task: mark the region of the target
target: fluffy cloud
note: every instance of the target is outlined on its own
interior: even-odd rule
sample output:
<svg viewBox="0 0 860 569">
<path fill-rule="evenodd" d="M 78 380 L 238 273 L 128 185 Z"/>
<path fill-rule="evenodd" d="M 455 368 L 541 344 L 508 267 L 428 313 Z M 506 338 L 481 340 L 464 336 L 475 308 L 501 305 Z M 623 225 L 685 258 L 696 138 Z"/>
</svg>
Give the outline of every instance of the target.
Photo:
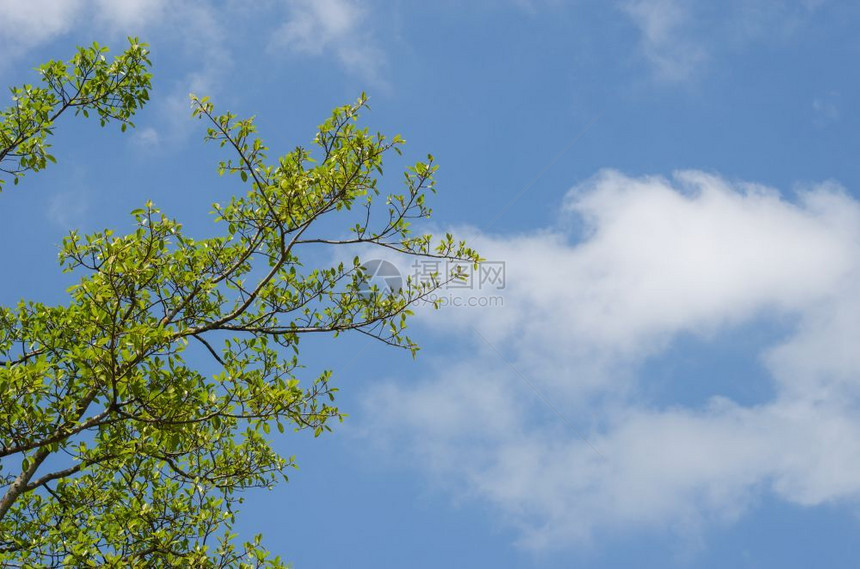
<svg viewBox="0 0 860 569">
<path fill-rule="evenodd" d="M 436 361 L 436 372 L 418 382 L 391 381 L 378 386 L 365 399 L 367 428 L 444 482 L 451 491 L 491 503 L 520 531 L 523 543 L 534 547 L 563 545 L 589 539 L 600 532 L 647 528 L 686 528 L 737 519 L 765 492 L 794 503 L 809 505 L 856 498 L 860 492 L 860 356 L 851 341 L 860 335 L 860 204 L 832 182 L 801 191 L 790 201 L 775 190 L 699 172 L 680 172 L 670 180 L 657 177 L 631 178 L 609 170 L 569 192 L 559 227 L 532 235 L 505 238 L 473 232 L 472 238 L 485 257 L 508 263 L 503 308 L 450 308 L 444 316 L 426 320 L 428 325 L 443 321 L 452 342 L 474 344 L 472 355 Z M 704 343 L 755 322 L 784 326 L 781 343 L 761 347 L 760 360 L 774 389 L 770 400 L 744 405 L 721 394 L 716 385 L 706 406 L 686 407 L 640 397 L 649 380 L 644 363 L 659 358 L 679 335 L 695 335 Z"/>
</svg>

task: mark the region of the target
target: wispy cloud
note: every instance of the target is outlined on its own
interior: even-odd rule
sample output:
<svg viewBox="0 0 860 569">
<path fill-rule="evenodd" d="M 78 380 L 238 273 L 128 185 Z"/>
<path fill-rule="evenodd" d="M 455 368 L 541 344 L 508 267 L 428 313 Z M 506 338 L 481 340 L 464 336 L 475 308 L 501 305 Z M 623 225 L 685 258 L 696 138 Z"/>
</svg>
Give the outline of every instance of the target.
<svg viewBox="0 0 860 569">
<path fill-rule="evenodd" d="M 17 58 L 31 49 L 67 32 L 79 22 L 83 11 L 87 4 L 85 0 L 36 0 L 24 2 L 17 0 L 0 0 L 0 12 L 3 16 L 3 24 L 0 28 L 0 45 L 6 61 Z"/>
<path fill-rule="evenodd" d="M 166 9 L 166 20 L 160 23 L 161 38 L 167 37 L 179 38 L 178 43 L 170 40 L 162 40 L 168 49 L 176 49 L 190 63 L 189 69 L 175 80 L 164 98 L 155 105 L 159 118 L 158 124 L 151 127 L 158 136 L 154 139 L 169 146 L 184 139 L 198 127 L 190 118 L 191 112 L 189 94 L 216 97 L 220 94 L 224 81 L 233 65 L 233 59 L 227 31 L 229 24 L 229 12 L 227 8 L 220 10 L 205 2 L 171 2 Z M 139 135 L 146 138 L 145 142 L 154 140 L 149 132 L 143 131 Z"/>
<path fill-rule="evenodd" d="M 453 492 L 489 502 L 520 532 L 524 546 L 559 548 L 609 532 L 700 527 L 736 520 L 766 492 L 796 504 L 814 505 L 860 498 L 860 357 L 852 344 L 860 333 L 860 297 L 856 285 L 860 271 L 860 203 L 834 184 L 822 184 L 788 201 L 776 190 L 697 172 L 679 172 L 671 181 L 660 177 L 631 178 L 609 170 L 569 192 L 565 208 L 585 229 L 577 235 L 556 228 L 531 235 L 503 238 L 473 232 L 472 239 L 485 257 L 507 261 L 505 307 L 449 309 L 443 318 L 428 319 L 428 325 L 442 321 L 450 340 L 474 345 L 473 355 L 436 361 L 434 373 L 417 382 L 390 381 L 370 391 L 365 400 L 367 432 L 386 441 Z M 714 386 L 707 405 L 693 407 L 642 399 L 649 382 L 644 363 L 660 357 L 680 334 L 695 335 L 704 343 L 762 319 L 785 326 L 785 341 L 761 349 L 760 357 L 769 378 L 733 378 L 737 381 L 767 381 L 775 387 L 773 398 L 746 405 L 732 400 Z M 532 386 L 566 418 L 561 422 Z M 703 381 L 696 376 L 677 381 Z"/>
<path fill-rule="evenodd" d="M 671 0 L 633 0 L 622 5 L 622 9 L 634 22 L 641 32 L 641 44 L 644 55 L 649 61 L 660 79 L 677 80 L 690 76 L 707 57 L 704 46 L 698 45 L 688 37 L 690 25 L 693 17 L 689 4 Z"/>
<path fill-rule="evenodd" d="M 130 0 L 119 2 L 108 0 L 36 0 L 24 2 L 16 0 L 0 0 L 0 12 L 3 16 L 4 24 L 0 30 L 0 43 L 3 47 L 5 59 L 20 57 L 28 51 L 70 32 L 80 26 L 96 24 L 102 31 L 113 34 L 125 31 L 133 33 L 130 29 L 141 30 L 161 17 L 171 0 Z"/>
<path fill-rule="evenodd" d="M 171 8 L 172 0 L 126 0 L 119 2 L 108 0 L 93 0 L 93 10 L 97 20 L 116 30 L 129 30 L 129 28 L 140 28 L 149 26 L 163 18 Z"/>
<path fill-rule="evenodd" d="M 29 51 L 83 28 L 91 29 L 106 38 L 118 41 L 128 34 L 145 38 L 157 52 L 174 54 L 187 68 L 152 105 L 158 118 L 145 132 L 137 133 L 138 143 L 154 148 L 153 141 L 168 145 L 183 140 L 193 128 L 189 115 L 188 93 L 217 96 L 232 66 L 237 21 L 242 26 L 248 22 L 240 17 L 245 8 L 235 3 L 217 4 L 203 0 L 130 0 L 124 3 L 105 0 L 35 0 L 31 2 L 0 0 L 5 25 L 0 30 L 0 44 L 7 63 L 23 56 Z M 379 87 L 385 87 L 384 72 L 386 58 L 373 36 L 373 21 L 367 5 L 350 0 L 288 0 L 281 4 L 264 4 L 259 7 L 259 15 L 277 23 L 276 8 L 281 7 L 282 23 L 262 27 L 263 33 L 271 33 L 270 50 L 284 50 L 307 57 L 332 56 L 348 72 Z"/>
<path fill-rule="evenodd" d="M 203 0 L 183 2 L 176 0 L 132 0 L 121 2 L 106 0 L 37 0 L 33 2 L 19 2 L 12 0 L 0 0 L 0 8 L 5 24 L 0 31 L 0 44 L 8 60 L 23 57 L 28 51 L 82 28 L 91 29 L 120 45 L 125 36 L 132 35 L 143 37 L 155 48 L 174 53 L 185 61 L 188 70 L 175 81 L 167 96 L 154 103 L 159 119 L 135 135 L 140 144 L 152 146 L 153 141 L 167 143 L 183 139 L 192 127 L 188 97 L 189 92 L 212 95 L 217 94 L 224 78 L 232 65 L 232 57 L 225 30 L 230 18 L 229 7 L 221 8 Z"/>
<path fill-rule="evenodd" d="M 642 56 L 650 63 L 658 79 L 675 82 L 694 78 L 719 51 L 745 48 L 753 41 L 780 41 L 793 34 L 807 22 L 811 14 L 823 7 L 830 0 L 786 0 L 782 1 L 756 0 L 731 1 L 720 5 L 718 11 L 708 3 L 685 2 L 681 0 L 622 0 L 618 5 L 622 12 L 627 15 L 639 31 Z"/>
<path fill-rule="evenodd" d="M 841 96 L 839 92 L 832 91 L 824 95 L 814 98 L 812 103 L 813 119 L 815 126 L 822 127 L 835 122 L 839 120 L 841 115 Z"/>
<path fill-rule="evenodd" d="M 273 34 L 271 44 L 273 50 L 284 49 L 302 54 L 318 56 L 332 54 L 346 70 L 362 78 L 377 84 L 383 82 L 382 71 L 386 63 L 386 58 L 369 31 L 372 26 L 365 6 L 352 0 L 286 0 L 287 14 L 286 21 Z"/>
<path fill-rule="evenodd" d="M 49 220 L 60 228 L 68 230 L 78 227 L 82 224 L 89 210 L 89 201 L 86 193 L 82 191 L 64 191 L 52 195 L 49 199 L 46 214 Z"/>
</svg>

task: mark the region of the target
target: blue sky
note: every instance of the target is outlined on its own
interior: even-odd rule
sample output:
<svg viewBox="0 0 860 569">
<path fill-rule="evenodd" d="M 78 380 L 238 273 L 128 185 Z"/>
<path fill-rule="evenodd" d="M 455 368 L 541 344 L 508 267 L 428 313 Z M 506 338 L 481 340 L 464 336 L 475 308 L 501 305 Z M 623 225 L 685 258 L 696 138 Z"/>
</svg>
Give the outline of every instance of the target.
<svg viewBox="0 0 860 569">
<path fill-rule="evenodd" d="M 33 66 L 95 40 L 119 49 L 128 34 L 150 42 L 155 73 L 153 99 L 127 134 L 79 120 L 64 120 L 54 141 L 58 164 L 0 195 L 0 239 L 5 259 L 0 299 L 6 305 L 23 296 L 60 303 L 69 280 L 56 267 L 57 244 L 68 229 L 130 228 L 128 212 L 149 199 L 197 233 L 210 231 L 209 204 L 242 190 L 237 181 L 217 178 L 218 149 L 202 145 L 202 125 L 190 119 L 186 94 L 210 95 L 220 109 L 256 116 L 262 135 L 277 153 L 308 142 L 329 111 L 367 91 L 372 102 L 363 124 L 407 139 L 404 161 L 389 163 L 384 184 L 399 185 L 398 169 L 432 151 L 440 166 L 432 227 L 468 237 L 487 259 L 505 263 L 505 288 L 444 291 L 451 303 L 484 303 L 494 295 L 502 305 L 418 310 L 411 335 L 424 347 L 417 360 L 363 338 L 315 339 L 302 349 L 309 369 L 332 368 L 349 418 L 335 433 L 315 440 L 301 435 L 284 436 L 275 443 L 301 464 L 288 486 L 247 495 L 239 523 L 243 534 L 263 532 L 270 547 L 300 568 L 369 567 L 553 568 L 558 567 L 856 567 L 860 478 L 860 255 L 860 82 L 858 75 L 860 5 L 849 0 L 606 1 L 523 0 L 362 3 L 345 0 L 223 1 L 0 0 L 0 85 L 34 81 Z"/>
</svg>

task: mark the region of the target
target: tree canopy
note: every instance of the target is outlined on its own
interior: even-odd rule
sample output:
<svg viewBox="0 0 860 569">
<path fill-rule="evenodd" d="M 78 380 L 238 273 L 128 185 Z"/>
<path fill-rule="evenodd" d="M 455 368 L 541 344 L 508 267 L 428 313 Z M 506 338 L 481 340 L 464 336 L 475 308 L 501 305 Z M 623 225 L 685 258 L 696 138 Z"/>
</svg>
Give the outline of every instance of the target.
<svg viewBox="0 0 860 569">
<path fill-rule="evenodd" d="M 360 129 L 356 121 L 367 100 L 363 94 L 356 102 L 336 109 L 320 126 L 310 148 L 300 147 L 272 161 L 251 120 L 216 112 L 212 101 L 192 96 L 193 115 L 206 123 L 206 139 L 222 146 L 229 156 L 217 166 L 220 174 L 234 175 L 244 191 L 223 204 L 212 204 L 218 235 L 198 240 L 185 233 L 181 224 L 149 203 L 132 212 L 134 229 L 124 235 L 109 229 L 85 236 L 73 230 L 63 242 L 59 262 L 79 277 L 64 305 L 51 306 L 24 299 L 14 307 L 0 307 L 0 562 L 5 566 L 282 566 L 262 546 L 260 537 L 237 545 L 232 526 L 241 491 L 284 481 L 294 460 L 273 450 L 271 430 L 311 430 L 317 436 L 341 419 L 330 371 L 313 378 L 303 377 L 298 345 L 303 335 L 355 332 L 414 353 L 419 347 L 404 333 L 411 306 L 461 274 L 457 270 L 418 282 L 407 278 L 402 290 L 369 289 L 361 259 L 305 266 L 311 249 L 363 250 L 476 263 L 480 257 L 462 241 L 412 232 L 410 223 L 430 216 L 425 197 L 434 190 L 432 155 L 405 171 L 402 192 L 384 193 L 378 184 L 386 154 L 400 151 L 404 140 Z M 70 63 L 51 62 L 39 68 L 45 86 L 12 88 L 13 104 L 0 115 L 0 168 L 16 182 L 26 171 L 37 171 L 53 160 L 47 140 L 59 115 L 69 109 L 126 125 L 148 98 L 150 78 L 146 45 L 132 39 L 130 47 L 109 64 L 100 46 L 80 50 Z M 194 350 L 212 358 L 221 372 L 207 376 L 192 364 Z"/>
</svg>

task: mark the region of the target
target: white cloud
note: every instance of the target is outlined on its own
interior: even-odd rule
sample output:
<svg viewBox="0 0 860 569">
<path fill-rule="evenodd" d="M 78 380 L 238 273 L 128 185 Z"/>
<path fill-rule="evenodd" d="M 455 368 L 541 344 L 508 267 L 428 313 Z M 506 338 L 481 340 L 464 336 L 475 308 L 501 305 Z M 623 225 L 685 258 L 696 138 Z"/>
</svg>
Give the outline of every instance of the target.
<svg viewBox="0 0 860 569">
<path fill-rule="evenodd" d="M 148 149 L 154 149 L 158 147 L 162 144 L 161 137 L 156 129 L 152 127 L 146 127 L 133 134 L 133 137 L 136 143 L 143 148 Z"/>
<path fill-rule="evenodd" d="M 640 30 L 642 48 L 645 56 L 653 66 L 656 74 L 662 79 L 673 80 L 683 79 L 692 74 L 695 70 L 707 58 L 703 47 L 688 39 L 685 34 L 692 18 L 689 5 L 673 0 L 633 0 L 622 5 L 622 9 L 634 22 Z"/>
<path fill-rule="evenodd" d="M 507 282 L 504 308 L 451 310 L 426 322 L 439 324 L 455 343 L 474 342 L 475 352 L 459 361 L 447 356 L 423 382 L 388 381 L 366 396 L 367 432 L 385 439 L 453 491 L 491 503 L 521 534 L 522 543 L 533 547 L 562 546 L 608 532 L 642 528 L 674 530 L 736 520 L 766 492 L 805 506 L 860 497 L 860 357 L 852 341 L 860 336 L 860 203 L 831 182 L 799 192 L 791 202 L 772 189 L 697 172 L 680 172 L 672 180 L 656 177 L 631 178 L 609 170 L 569 192 L 564 209 L 580 221 L 581 235 L 554 229 L 532 235 L 504 238 L 472 233 L 471 239 L 486 258 L 507 261 Z M 641 364 L 662 354 L 679 334 L 697 334 L 703 342 L 762 319 L 785 326 L 785 340 L 760 352 L 775 395 L 770 400 L 744 406 L 721 395 L 716 386 L 706 407 L 665 406 L 639 397 L 649 380 Z M 529 382 L 567 419 L 565 423 L 533 392 Z"/>
<path fill-rule="evenodd" d="M 86 26 L 111 39 L 115 49 L 121 49 L 125 36 L 134 35 L 143 38 L 163 54 L 171 53 L 173 59 L 183 59 L 187 70 L 169 88 L 169 93 L 153 102 L 158 118 L 155 123 L 147 125 L 136 138 L 138 142 L 152 148 L 184 138 L 196 126 L 190 119 L 189 93 L 216 96 L 223 81 L 233 62 L 225 28 L 231 19 L 230 7 L 217 7 L 203 0 L 184 2 L 173 0 L 131 0 L 120 2 L 109 0 L 78 0 L 19 2 L 12 0 L 0 0 L 0 11 L 8 24 L 0 30 L 0 46 L 9 60 L 23 56 L 28 51 Z"/>
<path fill-rule="evenodd" d="M 334 55 L 345 69 L 365 79 L 377 83 L 381 82 L 381 70 L 385 63 L 385 58 L 368 31 L 370 24 L 366 8 L 352 0 L 287 0 L 288 15 L 284 24 L 272 35 L 271 49 L 287 49 L 298 53 L 318 56 L 330 53 Z"/>
<path fill-rule="evenodd" d="M 85 24 L 90 25 L 95 21 L 108 33 L 139 34 L 142 29 L 161 16 L 169 0 L 126 0 L 119 2 L 108 0 L 0 0 L 0 12 L 3 16 L 3 25 L 0 29 L 0 42 L 6 59 L 19 57 L 29 50 L 51 41 Z"/>
<path fill-rule="evenodd" d="M 813 121 L 816 126 L 823 127 L 827 125 L 839 121 L 841 114 L 840 109 L 841 97 L 840 92 L 832 91 L 824 95 L 813 99 L 812 106 L 814 117 Z"/>
<path fill-rule="evenodd" d="M 652 67 L 657 77 L 662 80 L 679 81 L 691 78 L 720 50 L 746 48 L 751 42 L 760 41 L 767 42 L 780 41 L 792 35 L 808 21 L 810 15 L 827 4 L 828 0 L 733 0 L 719 5 L 719 10 L 715 10 L 715 5 L 677 0 L 622 0 L 617 4 L 639 30 L 642 54 Z"/>
<path fill-rule="evenodd" d="M 57 193 L 49 198 L 46 213 L 47 217 L 51 222 L 64 229 L 72 229 L 81 225 L 89 209 L 89 201 L 85 192 L 78 191 L 67 191 Z"/>
<path fill-rule="evenodd" d="M 163 35 L 174 39 L 163 43 L 194 64 L 190 69 L 173 82 L 167 94 L 156 103 L 156 110 L 159 116 L 158 127 L 151 127 L 155 136 L 146 136 L 150 141 L 154 140 L 161 144 L 182 141 L 200 126 L 191 119 L 190 94 L 213 97 L 216 102 L 224 81 L 233 65 L 233 59 L 226 30 L 229 25 L 229 13 L 227 8 L 219 10 L 204 2 L 173 2 L 165 10 L 167 17 L 161 24 Z M 179 42 L 175 44 L 175 38 L 179 38 Z"/>
<path fill-rule="evenodd" d="M 30 49 L 68 31 L 78 22 L 85 4 L 84 0 L 35 0 L 23 2 L 19 0 L 0 0 L 0 12 L 3 16 L 3 24 L 0 28 L 0 43 L 5 59 L 15 58 Z"/>
<path fill-rule="evenodd" d="M 169 8 L 170 0 L 124 0 L 120 2 L 113 0 L 94 0 L 94 9 L 97 19 L 108 24 L 112 28 L 122 29 L 129 34 L 139 34 L 142 28 L 151 24 L 165 15 L 165 11 Z"/>
</svg>

